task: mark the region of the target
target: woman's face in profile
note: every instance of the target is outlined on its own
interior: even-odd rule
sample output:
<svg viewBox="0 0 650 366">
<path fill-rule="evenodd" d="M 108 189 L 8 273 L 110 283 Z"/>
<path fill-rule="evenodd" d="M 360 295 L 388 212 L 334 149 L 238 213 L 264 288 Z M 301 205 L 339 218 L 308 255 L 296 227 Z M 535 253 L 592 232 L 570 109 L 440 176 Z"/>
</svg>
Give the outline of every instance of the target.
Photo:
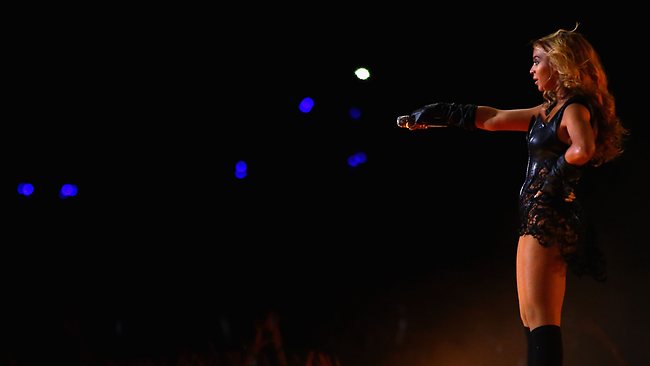
<svg viewBox="0 0 650 366">
<path fill-rule="evenodd" d="M 535 47 L 533 50 L 533 65 L 529 71 L 539 91 L 542 92 L 555 89 L 556 81 L 555 74 L 552 70 L 549 61 L 548 54 L 541 47 Z"/>
</svg>

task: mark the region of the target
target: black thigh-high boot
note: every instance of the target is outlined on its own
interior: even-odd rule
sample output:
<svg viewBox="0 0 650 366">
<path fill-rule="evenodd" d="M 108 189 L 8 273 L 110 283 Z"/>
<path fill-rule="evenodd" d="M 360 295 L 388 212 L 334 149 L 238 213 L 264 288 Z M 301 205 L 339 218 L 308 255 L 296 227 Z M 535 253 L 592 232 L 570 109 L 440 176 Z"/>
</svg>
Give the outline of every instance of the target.
<svg viewBox="0 0 650 366">
<path fill-rule="evenodd" d="M 531 347 L 529 351 L 533 353 L 529 356 L 529 366 L 561 366 L 563 359 L 563 347 L 560 327 L 556 325 L 545 325 L 532 329 L 530 334 L 531 340 Z"/>
<path fill-rule="evenodd" d="M 532 347 L 531 336 L 531 332 L 529 327 L 524 327 L 524 331 L 526 338 L 527 361 L 526 365 L 529 365 L 527 366 L 533 365 L 532 360 Z"/>
</svg>

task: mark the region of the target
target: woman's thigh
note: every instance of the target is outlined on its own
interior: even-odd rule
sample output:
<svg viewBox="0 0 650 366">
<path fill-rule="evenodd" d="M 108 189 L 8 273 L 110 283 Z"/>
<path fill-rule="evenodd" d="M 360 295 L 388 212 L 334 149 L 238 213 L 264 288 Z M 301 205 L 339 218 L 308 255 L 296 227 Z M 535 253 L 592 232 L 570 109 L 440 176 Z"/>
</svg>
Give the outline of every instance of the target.
<svg viewBox="0 0 650 366">
<path fill-rule="evenodd" d="M 519 238 L 517 253 L 516 276 L 520 308 L 522 319 L 527 326 L 533 329 L 541 325 L 555 324 L 560 325 L 562 308 L 566 285 L 566 264 L 560 253 L 558 246 L 543 247 L 533 236 L 526 235 Z"/>
</svg>

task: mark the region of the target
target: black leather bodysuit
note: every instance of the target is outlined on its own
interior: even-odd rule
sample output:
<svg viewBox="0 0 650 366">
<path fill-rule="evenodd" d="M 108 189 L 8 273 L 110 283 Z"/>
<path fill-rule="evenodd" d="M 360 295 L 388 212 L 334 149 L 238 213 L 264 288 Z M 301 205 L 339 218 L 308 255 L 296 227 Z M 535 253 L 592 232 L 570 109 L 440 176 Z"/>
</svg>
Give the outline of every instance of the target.
<svg viewBox="0 0 650 366">
<path fill-rule="evenodd" d="M 560 155 L 565 153 L 569 146 L 558 139 L 558 130 L 564 111 L 569 104 L 580 103 L 590 108 L 588 102 L 582 98 L 575 97 L 566 101 L 549 121 L 545 122 L 543 117 L 539 115 L 532 119 L 527 132 L 528 158 L 526 177 L 521 187 L 519 198 L 520 220 L 519 235 L 532 235 L 544 246 L 559 245 L 562 254 L 568 265 L 570 270 L 579 275 L 588 274 L 599 280 L 605 280 L 605 266 L 603 254 L 596 246 L 592 231 L 588 230 L 578 197 L 571 202 L 565 202 L 563 197 L 549 197 L 545 195 L 534 197 L 544 183 L 546 176 Z M 578 187 L 573 186 L 574 193 Z"/>
</svg>

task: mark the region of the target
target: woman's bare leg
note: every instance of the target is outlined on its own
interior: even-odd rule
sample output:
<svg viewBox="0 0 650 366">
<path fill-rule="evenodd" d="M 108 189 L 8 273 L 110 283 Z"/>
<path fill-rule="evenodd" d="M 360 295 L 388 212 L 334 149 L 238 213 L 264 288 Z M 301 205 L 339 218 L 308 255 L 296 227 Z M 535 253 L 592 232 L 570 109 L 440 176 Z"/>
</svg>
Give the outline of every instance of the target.
<svg viewBox="0 0 650 366">
<path fill-rule="evenodd" d="M 517 252 L 516 268 L 517 286 L 520 310 L 520 315 L 528 337 L 528 365 L 561 365 L 563 356 L 560 326 L 563 302 L 566 286 L 566 265 L 560 254 L 559 249 L 555 246 L 544 248 L 533 236 L 522 236 L 519 240 Z"/>
<path fill-rule="evenodd" d="M 533 236 L 521 236 L 518 243 L 516 273 L 520 312 L 523 324 L 532 330 L 542 325 L 555 325 L 560 326 L 562 309 L 566 286 L 566 265 L 557 246 L 543 247 Z"/>
</svg>

